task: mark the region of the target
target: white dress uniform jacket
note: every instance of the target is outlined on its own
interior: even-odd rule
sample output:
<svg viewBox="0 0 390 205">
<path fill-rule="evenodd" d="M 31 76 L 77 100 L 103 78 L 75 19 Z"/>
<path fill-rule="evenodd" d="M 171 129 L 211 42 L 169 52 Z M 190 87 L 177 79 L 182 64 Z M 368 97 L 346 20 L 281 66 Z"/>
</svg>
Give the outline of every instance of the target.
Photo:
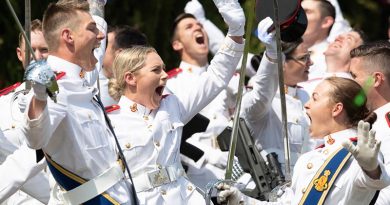
<svg viewBox="0 0 390 205">
<path fill-rule="evenodd" d="M 200 76 L 198 82 L 186 87 L 186 93 L 180 96 L 172 95 L 168 95 L 161 100 L 160 107 L 156 110 L 150 110 L 140 105 L 135 103 L 123 96 L 119 103 L 120 109 L 109 114 L 112 121 L 121 144 L 127 161 L 131 170 L 135 187 L 141 204 L 182 204 L 197 205 L 205 203 L 202 195 L 195 191 L 196 187 L 185 178 L 184 170 L 182 169 L 180 157 L 180 146 L 182 130 L 184 125 L 213 99 L 222 90 L 226 87 L 234 72 L 235 67 L 239 60 L 242 54 L 244 44 L 237 44 L 228 37 L 224 40 L 224 45 L 215 56 L 210 65 L 207 72 L 203 72 Z M 160 180 L 155 177 L 151 177 L 154 172 L 160 170 L 167 170 L 170 180 L 162 185 L 152 186 Z"/>
<path fill-rule="evenodd" d="M 274 152 L 278 155 L 278 159 L 282 166 L 282 170 L 284 170 L 284 148 L 282 132 L 282 124 L 280 95 L 277 91 L 278 86 L 277 73 L 277 64 L 271 62 L 265 57 L 263 57 L 256 75 L 251 80 L 254 89 L 243 96 L 242 104 L 241 115 L 245 120 L 258 149 L 264 149 L 267 153 Z M 304 91 L 296 88 L 288 87 L 286 95 L 286 105 L 287 113 L 288 133 L 290 141 L 291 161 L 291 170 L 302 151 L 304 142 L 309 138 L 308 124 L 302 102 L 299 98 L 307 97 Z"/>
<path fill-rule="evenodd" d="M 329 135 L 324 138 L 325 144 L 323 148 L 316 149 L 302 155 L 297 162 L 294 171 L 291 188 L 286 188 L 285 194 L 276 202 L 260 202 L 245 196 L 244 199 L 248 204 L 265 205 L 298 205 L 303 195 L 307 191 L 307 188 L 314 177 L 323 164 L 332 153 L 340 147 L 343 140 L 348 140 L 357 136 L 357 133 L 355 129 L 348 129 L 331 134 L 331 138 L 335 141 L 330 144 L 328 143 Z M 390 184 L 390 178 L 387 172 L 385 172 L 383 163 L 378 164 L 382 170 L 382 174 L 378 180 L 371 179 L 361 168 L 352 155 L 344 166 L 329 192 L 324 202 L 324 205 L 342 205 L 369 204 L 377 190 L 384 188 Z M 379 156 L 379 160 L 383 159 Z"/>
<path fill-rule="evenodd" d="M 42 160 L 37 164 L 35 151 L 27 147 L 25 143 L 25 137 L 21 129 L 21 125 L 24 117 L 23 113 L 26 102 L 24 102 L 31 94 L 24 95 L 21 91 L 25 89 L 25 83 L 22 83 L 11 92 L 6 95 L 0 97 L 0 104 L 2 108 L 1 127 L 4 133 L 0 140 L 0 168 L 1 176 L 5 177 L 0 183 L 0 201 L 3 204 L 40 204 L 48 202 L 50 189 L 47 174 L 42 171 L 46 164 L 44 160 Z"/>
<path fill-rule="evenodd" d="M 375 110 L 375 112 L 377 115 L 377 119 L 373 125 L 373 129 L 376 131 L 376 138 L 381 141 L 381 151 L 383 155 L 384 159 L 384 163 L 389 173 L 390 169 L 390 148 L 389 150 L 390 144 L 390 103 L 388 103 L 384 105 Z M 390 204 L 390 187 L 381 190 L 379 194 L 379 196 L 376 202 L 377 205 L 386 205 Z"/>
<path fill-rule="evenodd" d="M 34 149 L 42 149 L 46 153 L 57 163 L 66 169 L 85 179 L 92 179 L 105 171 L 117 162 L 118 156 L 111 132 L 107 128 L 102 110 L 97 103 L 94 103 L 93 98 L 97 94 L 97 89 L 90 87 L 86 81 L 80 77 L 81 67 L 57 57 L 53 56 L 49 56 L 47 61 L 54 71 L 67 73 L 64 77 L 57 81 L 59 88 L 59 93 L 57 97 L 57 104 L 48 99 L 47 105 L 41 115 L 36 119 L 32 120 L 28 118 L 27 113 L 25 124 L 23 130 L 27 137 L 27 142 L 30 147 Z M 122 204 L 129 204 L 131 203 L 128 183 L 124 180 L 122 180 L 106 191 L 109 195 Z"/>
</svg>

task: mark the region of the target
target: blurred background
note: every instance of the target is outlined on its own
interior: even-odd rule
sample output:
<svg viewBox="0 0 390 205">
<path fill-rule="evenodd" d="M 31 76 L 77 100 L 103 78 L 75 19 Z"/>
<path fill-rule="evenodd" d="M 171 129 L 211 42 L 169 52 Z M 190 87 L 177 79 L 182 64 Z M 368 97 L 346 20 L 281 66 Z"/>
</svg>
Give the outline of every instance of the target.
<svg viewBox="0 0 390 205">
<path fill-rule="evenodd" d="M 180 62 L 178 56 L 172 49 L 170 44 L 171 30 L 171 25 L 174 18 L 184 10 L 187 0 L 108 0 L 105 10 L 105 19 L 109 25 L 128 25 L 136 27 L 147 35 L 150 44 L 156 48 L 167 66 L 167 69 L 175 68 Z M 370 40 L 387 39 L 388 20 L 390 12 L 390 0 L 338 0 L 344 16 L 349 21 L 352 27 L 359 28 L 366 32 Z M 0 89 L 19 81 L 22 81 L 23 75 L 23 68 L 16 55 L 16 49 L 18 42 L 18 36 L 19 32 L 15 22 L 7 6 L 5 1 L 1 1 L 0 6 Z M 206 17 L 213 22 L 226 34 L 227 29 L 222 18 L 215 7 L 212 0 L 199 0 L 205 9 Z M 54 1 L 44 0 L 31 0 L 31 19 L 42 19 L 42 15 L 47 5 Z M 24 24 L 24 0 L 10 0 L 18 16 L 21 23 Z M 252 36 L 250 43 L 250 51 L 257 54 L 263 50 L 256 37 Z M 250 0 L 239 0 L 245 10 L 246 16 L 250 12 L 254 12 L 254 8 L 249 8 Z"/>
</svg>

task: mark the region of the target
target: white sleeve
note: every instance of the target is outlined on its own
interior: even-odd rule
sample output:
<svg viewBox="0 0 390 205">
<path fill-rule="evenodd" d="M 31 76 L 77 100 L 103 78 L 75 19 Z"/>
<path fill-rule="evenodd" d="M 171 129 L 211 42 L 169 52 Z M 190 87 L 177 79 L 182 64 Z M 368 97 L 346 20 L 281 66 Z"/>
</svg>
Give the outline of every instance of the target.
<svg viewBox="0 0 390 205">
<path fill-rule="evenodd" d="M 262 59 L 258 70 L 256 75 L 250 80 L 253 81 L 253 90 L 247 93 L 243 96 L 242 103 L 241 116 L 243 116 L 247 123 L 254 124 L 267 114 L 271 108 L 273 99 L 276 93 L 278 87 L 277 68 L 277 63 L 270 62 L 264 54 Z"/>
<path fill-rule="evenodd" d="M 41 160 L 39 163 L 36 163 L 36 157 L 35 150 L 29 149 L 25 144 L 18 149 L 12 154 L 7 157 L 5 161 L 0 167 L 0 176 L 2 176 L 2 179 L 0 183 L 0 203 L 9 197 L 14 193 L 19 190 L 24 183 L 29 179 L 37 175 L 41 171 L 42 171 L 45 166 L 45 160 Z M 34 188 L 37 189 L 37 187 Z"/>
</svg>

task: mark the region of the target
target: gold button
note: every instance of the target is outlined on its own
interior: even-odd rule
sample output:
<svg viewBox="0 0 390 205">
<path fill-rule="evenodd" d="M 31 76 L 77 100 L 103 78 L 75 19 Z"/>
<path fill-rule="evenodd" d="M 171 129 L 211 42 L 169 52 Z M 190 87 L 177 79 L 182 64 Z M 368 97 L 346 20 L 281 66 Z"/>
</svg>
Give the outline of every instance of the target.
<svg viewBox="0 0 390 205">
<path fill-rule="evenodd" d="M 157 165 L 158 169 L 162 169 L 162 165 L 158 164 Z"/>
<path fill-rule="evenodd" d="M 11 127 L 13 129 L 16 127 L 15 124 L 12 124 Z"/>
<path fill-rule="evenodd" d="M 190 192 L 191 191 L 193 190 L 193 187 L 190 185 L 188 185 L 187 188 Z"/>
<path fill-rule="evenodd" d="M 312 163 L 308 163 L 307 166 L 308 169 L 310 169 L 314 166 L 313 165 Z"/>
<path fill-rule="evenodd" d="M 329 149 L 326 149 L 322 152 L 326 155 L 327 155 L 329 151 L 327 150 Z"/>
<path fill-rule="evenodd" d="M 166 190 L 162 190 L 164 189 L 160 190 L 160 192 L 162 195 L 166 195 Z"/>
<path fill-rule="evenodd" d="M 306 188 L 305 186 L 302 190 L 302 193 L 305 193 L 306 192 Z"/>
<path fill-rule="evenodd" d="M 124 146 L 129 149 L 130 147 L 131 149 L 131 144 L 129 143 L 128 143 Z"/>
<path fill-rule="evenodd" d="M 152 126 L 153 125 L 148 125 L 147 127 L 149 130 Z"/>
<path fill-rule="evenodd" d="M 149 117 L 145 115 L 144 117 L 143 115 L 143 119 L 147 121 L 148 119 L 149 121 Z"/>
<path fill-rule="evenodd" d="M 158 141 L 154 143 L 156 144 L 155 145 L 158 147 L 160 146 L 160 142 Z"/>
</svg>

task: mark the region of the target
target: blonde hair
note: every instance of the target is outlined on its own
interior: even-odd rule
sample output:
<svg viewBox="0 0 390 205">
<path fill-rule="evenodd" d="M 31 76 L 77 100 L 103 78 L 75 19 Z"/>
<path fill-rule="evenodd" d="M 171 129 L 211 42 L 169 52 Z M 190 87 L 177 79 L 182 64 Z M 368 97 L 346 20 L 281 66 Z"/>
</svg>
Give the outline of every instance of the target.
<svg viewBox="0 0 390 205">
<path fill-rule="evenodd" d="M 157 53 L 157 52 L 154 48 L 146 46 L 134 46 L 134 47 L 126 49 L 117 54 L 113 63 L 112 70 L 113 74 L 113 78 L 109 80 L 109 94 L 113 99 L 118 100 L 124 93 L 126 86 L 125 76 L 126 72 L 135 73 L 142 68 L 145 64 L 147 54 L 154 52 Z"/>
<path fill-rule="evenodd" d="M 43 31 L 44 37 L 48 45 L 49 50 L 56 51 L 58 48 L 59 44 L 58 40 L 60 36 L 60 30 L 66 27 L 71 27 L 73 30 L 81 19 L 74 17 L 77 16 L 77 12 L 89 12 L 89 5 L 87 1 L 83 0 L 61 0 L 55 3 L 50 3 L 45 12 L 43 18 Z"/>
</svg>

